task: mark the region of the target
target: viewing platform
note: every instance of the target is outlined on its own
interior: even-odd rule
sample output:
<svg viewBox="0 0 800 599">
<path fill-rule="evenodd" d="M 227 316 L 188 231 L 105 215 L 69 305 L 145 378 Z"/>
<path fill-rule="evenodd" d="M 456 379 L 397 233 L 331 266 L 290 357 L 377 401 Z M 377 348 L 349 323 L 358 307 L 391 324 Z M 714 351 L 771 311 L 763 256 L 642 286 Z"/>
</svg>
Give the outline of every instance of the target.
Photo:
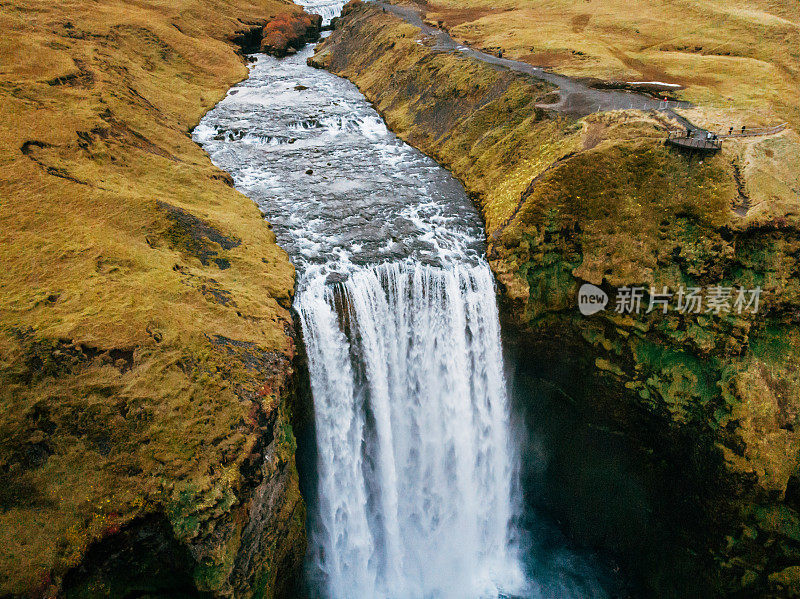
<svg viewBox="0 0 800 599">
<path fill-rule="evenodd" d="M 706 154 L 716 152 L 720 150 L 722 146 L 722 141 L 716 136 L 710 136 L 704 131 L 700 131 L 699 134 L 690 136 L 684 131 L 671 131 L 666 141 L 668 145 L 674 146 L 681 150 Z"/>
<path fill-rule="evenodd" d="M 690 129 L 670 130 L 666 143 L 684 151 L 695 152 L 703 154 L 716 152 L 722 148 L 722 139 L 729 139 L 764 136 L 779 133 L 786 128 L 787 122 L 772 127 L 752 128 L 743 127 L 739 129 L 729 128 L 728 134 L 718 134 L 700 128 Z"/>
</svg>

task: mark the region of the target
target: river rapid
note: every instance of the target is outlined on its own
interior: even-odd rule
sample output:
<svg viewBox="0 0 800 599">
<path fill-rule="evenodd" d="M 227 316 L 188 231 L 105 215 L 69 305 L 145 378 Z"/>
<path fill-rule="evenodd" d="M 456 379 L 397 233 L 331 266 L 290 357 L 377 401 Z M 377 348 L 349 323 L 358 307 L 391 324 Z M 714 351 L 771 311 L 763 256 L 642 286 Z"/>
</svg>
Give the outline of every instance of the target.
<svg viewBox="0 0 800 599">
<path fill-rule="evenodd" d="M 233 88 L 193 132 L 216 165 L 232 174 L 236 187 L 259 206 L 299 271 L 295 307 L 301 321 L 313 398 L 316 461 L 309 507 L 308 591 L 311 596 L 335 599 L 476 599 L 506 597 L 606 597 L 604 577 L 590 559 L 569 550 L 550 526 L 523 513 L 519 473 L 520 457 L 512 427 L 493 277 L 484 258 L 484 233 L 479 215 L 459 183 L 444 168 L 394 136 L 354 85 L 331 74 L 306 66 L 311 47 L 284 59 L 255 55 L 249 78 Z M 342 5 L 329 3 L 306 8 L 330 20 Z M 546 528 L 547 544 L 538 538 Z"/>
</svg>

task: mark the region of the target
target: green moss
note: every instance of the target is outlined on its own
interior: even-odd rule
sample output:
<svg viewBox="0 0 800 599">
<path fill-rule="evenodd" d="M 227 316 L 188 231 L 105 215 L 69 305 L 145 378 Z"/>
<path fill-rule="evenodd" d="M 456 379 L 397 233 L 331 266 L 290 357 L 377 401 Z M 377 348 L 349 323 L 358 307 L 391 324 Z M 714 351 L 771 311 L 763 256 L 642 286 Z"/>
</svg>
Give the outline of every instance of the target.
<svg viewBox="0 0 800 599">
<path fill-rule="evenodd" d="M 749 344 L 751 352 L 759 358 L 770 364 L 776 365 L 792 361 L 794 353 L 800 345 L 800 335 L 796 327 L 783 325 L 773 321 L 769 322 L 751 339 Z"/>
<path fill-rule="evenodd" d="M 277 438 L 280 456 L 286 461 L 287 456 L 293 456 L 297 448 L 296 441 L 291 425 L 287 419 L 281 418 L 278 422 L 278 427 Z"/>
<path fill-rule="evenodd" d="M 273 589 L 273 576 L 271 570 L 270 564 L 266 563 L 254 586 L 253 599 L 270 599 L 274 596 Z"/>
</svg>

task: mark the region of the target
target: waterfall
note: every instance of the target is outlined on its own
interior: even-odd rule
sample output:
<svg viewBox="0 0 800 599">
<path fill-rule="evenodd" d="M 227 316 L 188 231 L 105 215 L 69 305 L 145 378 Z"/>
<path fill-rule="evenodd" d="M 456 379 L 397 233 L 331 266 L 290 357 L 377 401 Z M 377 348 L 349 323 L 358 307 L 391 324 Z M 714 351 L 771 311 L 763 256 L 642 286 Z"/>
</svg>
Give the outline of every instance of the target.
<svg viewBox="0 0 800 599">
<path fill-rule="evenodd" d="M 311 594 L 327 599 L 477 599 L 505 597 L 580 599 L 605 596 L 589 566 L 527 509 L 521 511 L 516 455 L 510 448 L 507 401 L 493 280 L 485 259 L 485 237 L 480 216 L 461 185 L 440 165 L 394 136 L 352 83 L 307 65 L 310 47 L 282 60 L 260 55 L 251 65 L 250 77 L 233 88 L 192 133 L 218 166 L 231 173 L 237 188 L 255 201 L 272 223 L 279 244 L 290 254 L 298 272 L 297 310 L 301 317 L 315 409 L 316 471 L 308 471 L 309 549 L 308 570 Z"/>
<path fill-rule="evenodd" d="M 437 267 L 409 261 L 356 268 L 344 282 L 328 285 L 321 276 L 307 282 L 296 299 L 306 345 L 315 410 L 318 461 L 318 494 L 310 532 L 315 574 L 330 599 L 379 598 L 493 598 L 517 584 L 522 575 L 513 549 L 511 525 L 516 509 L 512 492 L 515 470 L 509 437 L 508 410 L 493 278 L 485 262 Z"/>
<path fill-rule="evenodd" d="M 320 15 L 323 19 L 323 24 L 328 25 L 334 17 L 339 15 L 346 0 L 303 0 L 298 2 L 308 13 Z"/>
</svg>

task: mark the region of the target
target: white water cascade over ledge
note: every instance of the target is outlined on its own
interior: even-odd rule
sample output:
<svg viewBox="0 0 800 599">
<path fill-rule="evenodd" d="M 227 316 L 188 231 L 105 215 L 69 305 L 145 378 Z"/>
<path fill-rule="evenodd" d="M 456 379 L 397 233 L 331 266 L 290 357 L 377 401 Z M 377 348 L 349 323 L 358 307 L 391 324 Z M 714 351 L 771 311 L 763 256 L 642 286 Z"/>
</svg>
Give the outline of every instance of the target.
<svg viewBox="0 0 800 599">
<path fill-rule="evenodd" d="M 514 591 L 523 579 L 510 539 L 510 524 L 517 508 L 512 495 L 514 464 L 508 437 L 508 412 L 492 273 L 484 263 L 440 268 L 413 263 L 395 263 L 357 270 L 343 283 L 332 287 L 316 279 L 297 298 L 307 350 L 317 425 L 319 505 L 312 535 L 318 570 L 331 597 L 464 598 L 498 597 L 498 590 Z"/>
<path fill-rule="evenodd" d="M 318 578 L 315 586 L 332 599 L 482 599 L 520 591 L 524 577 L 514 545 L 513 523 L 518 510 L 515 460 L 509 438 L 509 415 L 494 284 L 488 264 L 474 258 L 458 235 L 434 243 L 440 257 L 434 266 L 412 259 L 351 268 L 346 281 L 330 285 L 323 273 L 310 274 L 294 302 L 301 319 L 314 403 L 317 452 L 318 496 L 310 531 L 312 575 Z M 306 10 L 322 15 L 325 23 L 340 12 L 343 2 L 308 2 Z M 347 117 L 322 120 L 333 134 L 345 130 L 344 122 L 364 123 L 375 119 Z M 417 222 L 426 237 L 439 238 L 425 222 Z"/>
</svg>

